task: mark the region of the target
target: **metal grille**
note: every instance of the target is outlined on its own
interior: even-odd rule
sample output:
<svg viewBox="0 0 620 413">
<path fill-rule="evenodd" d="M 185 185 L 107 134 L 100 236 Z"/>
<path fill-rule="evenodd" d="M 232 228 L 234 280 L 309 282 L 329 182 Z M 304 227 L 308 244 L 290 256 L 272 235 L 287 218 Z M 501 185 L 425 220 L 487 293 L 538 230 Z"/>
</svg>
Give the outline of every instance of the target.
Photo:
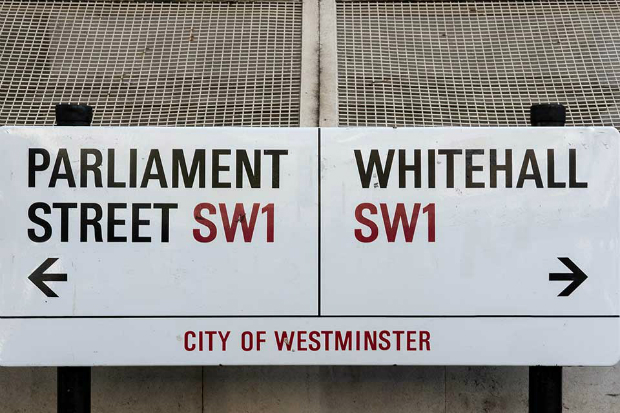
<svg viewBox="0 0 620 413">
<path fill-rule="evenodd" d="M 538 1 L 513 1 L 337 1 L 339 125 L 426 125 L 467 126 L 528 125 L 530 103 L 558 102 L 567 105 L 569 125 L 608 125 L 620 127 L 620 1 Z"/>
<path fill-rule="evenodd" d="M 296 126 L 299 122 L 302 0 L 276 1 L 128 1 L 99 0 L 83 1 L 28 1 L 0 0 L 0 124 L 23 125 L 54 125 L 53 105 L 57 103 L 86 103 L 95 107 L 94 125 L 213 126 Z"/>
</svg>

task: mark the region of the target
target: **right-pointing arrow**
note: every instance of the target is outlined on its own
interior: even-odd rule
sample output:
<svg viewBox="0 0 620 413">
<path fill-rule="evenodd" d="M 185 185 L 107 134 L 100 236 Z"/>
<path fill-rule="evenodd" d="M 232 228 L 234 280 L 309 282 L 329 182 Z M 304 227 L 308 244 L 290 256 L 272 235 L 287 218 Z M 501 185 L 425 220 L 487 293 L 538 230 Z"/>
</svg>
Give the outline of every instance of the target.
<svg viewBox="0 0 620 413">
<path fill-rule="evenodd" d="M 577 288 L 588 278 L 586 274 L 576 265 L 569 258 L 565 257 L 557 257 L 566 267 L 572 271 L 571 273 L 549 273 L 549 281 L 573 281 L 557 296 L 562 297 L 569 296 Z"/>
<path fill-rule="evenodd" d="M 50 281 L 67 281 L 67 274 L 46 274 L 45 271 L 51 267 L 59 258 L 48 258 L 36 269 L 32 273 L 28 278 L 34 285 L 38 288 L 48 297 L 57 297 L 59 296 L 44 283 Z"/>
</svg>

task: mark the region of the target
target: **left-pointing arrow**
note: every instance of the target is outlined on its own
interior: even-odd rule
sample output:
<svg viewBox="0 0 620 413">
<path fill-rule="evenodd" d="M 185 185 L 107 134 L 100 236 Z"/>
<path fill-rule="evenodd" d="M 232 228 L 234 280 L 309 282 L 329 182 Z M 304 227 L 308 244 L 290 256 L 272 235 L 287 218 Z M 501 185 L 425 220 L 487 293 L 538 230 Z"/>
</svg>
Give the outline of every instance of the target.
<svg viewBox="0 0 620 413">
<path fill-rule="evenodd" d="M 59 258 L 48 258 L 36 269 L 32 273 L 28 278 L 34 285 L 38 288 L 48 297 L 58 297 L 58 295 L 45 284 L 45 282 L 54 281 L 59 281 L 63 282 L 67 281 L 67 274 L 55 274 L 45 273 L 45 271 L 51 267 Z"/>
</svg>

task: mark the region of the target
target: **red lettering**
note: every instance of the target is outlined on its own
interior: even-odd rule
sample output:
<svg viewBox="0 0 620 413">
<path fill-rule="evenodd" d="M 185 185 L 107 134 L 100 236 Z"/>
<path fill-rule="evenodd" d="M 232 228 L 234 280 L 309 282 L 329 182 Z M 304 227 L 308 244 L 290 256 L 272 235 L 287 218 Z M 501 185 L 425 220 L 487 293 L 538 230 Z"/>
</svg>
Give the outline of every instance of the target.
<svg viewBox="0 0 620 413">
<path fill-rule="evenodd" d="M 290 339 L 288 333 L 284 331 L 283 331 L 281 337 L 279 333 L 280 332 L 275 331 L 276 345 L 279 351 L 282 351 L 285 344 L 287 350 L 290 351 L 292 350 L 292 342 L 294 338 L 295 332 L 291 332 L 290 335 Z"/>
<path fill-rule="evenodd" d="M 221 340 L 222 344 L 222 351 L 226 351 L 226 347 L 227 341 L 230 335 L 230 331 L 227 331 L 225 335 L 224 334 L 223 336 L 221 331 L 218 331 L 218 334 Z"/>
<path fill-rule="evenodd" d="M 416 334 L 416 331 L 408 331 L 407 334 L 407 351 L 415 351 L 417 350 L 415 346 L 416 339 L 414 338 Z"/>
<path fill-rule="evenodd" d="M 405 240 L 407 242 L 412 242 L 414 235 L 420 208 L 420 203 L 414 203 L 413 213 L 410 221 L 407 220 L 407 213 L 403 203 L 397 203 L 393 219 L 391 223 L 387 204 L 381 203 L 380 205 L 382 213 L 388 242 L 395 242 L 396 237 L 400 224 L 402 224 Z"/>
<path fill-rule="evenodd" d="M 420 350 L 424 350 L 424 346 L 426 346 L 426 350 L 429 351 L 431 350 L 430 343 L 430 332 L 426 331 L 420 331 L 419 334 L 420 346 Z"/>
<path fill-rule="evenodd" d="M 378 228 L 376 224 L 371 220 L 363 216 L 363 210 L 369 210 L 371 215 L 377 215 L 377 210 L 376 206 L 370 203 L 362 203 L 356 207 L 355 213 L 355 217 L 358 222 L 363 225 L 367 226 L 370 230 L 370 236 L 364 236 L 361 229 L 355 229 L 354 233 L 357 240 L 363 243 L 367 243 L 372 242 L 376 240 L 378 236 Z"/>
<path fill-rule="evenodd" d="M 266 340 L 264 337 L 266 333 L 266 331 L 258 331 L 256 332 L 257 340 L 257 351 L 260 351 L 261 349 L 261 344 L 266 342 Z"/>
<path fill-rule="evenodd" d="M 344 351 L 348 350 L 349 352 L 352 348 L 352 335 L 351 331 L 345 331 L 343 339 L 343 333 L 340 331 L 335 331 L 335 350 L 338 351 L 339 349 Z"/>
<path fill-rule="evenodd" d="M 261 209 L 261 213 L 267 213 L 267 242 L 270 243 L 274 242 L 274 204 L 270 203 Z"/>
<path fill-rule="evenodd" d="M 375 351 L 377 348 L 377 332 L 375 331 L 365 331 L 364 334 L 364 349 L 366 350 L 370 350 L 368 349 Z"/>
<path fill-rule="evenodd" d="M 186 351 L 194 351 L 196 347 L 196 345 L 194 344 L 189 345 L 189 338 L 196 338 L 196 334 L 192 331 L 187 331 L 184 336 L 184 346 Z"/>
<path fill-rule="evenodd" d="M 306 347 L 302 347 L 302 345 L 306 343 L 306 338 L 304 337 L 308 334 L 307 333 L 306 331 L 298 331 L 297 336 L 297 347 L 298 351 L 307 351 L 307 349 Z"/>
<path fill-rule="evenodd" d="M 309 340 L 311 343 L 308 347 L 310 351 L 317 351 L 321 348 L 321 344 L 318 338 L 321 334 L 321 332 L 317 331 L 311 331 L 309 334 Z"/>
<path fill-rule="evenodd" d="M 428 242 L 435 242 L 435 203 L 431 203 L 424 207 L 423 212 L 424 213 L 428 213 Z"/>
<path fill-rule="evenodd" d="M 231 221 L 229 221 L 227 209 L 225 204 L 220 203 L 219 206 L 227 242 L 234 242 L 238 222 L 241 222 L 243 237 L 245 242 L 251 242 L 253 235 L 255 225 L 260 206 L 258 203 L 254 203 L 252 207 L 252 211 L 248 224 L 248 219 L 245 212 L 244 205 L 240 203 L 235 204 L 235 207 Z"/>
<path fill-rule="evenodd" d="M 390 346 L 390 340 L 389 342 L 390 332 L 385 330 L 384 330 L 379 333 L 379 341 L 380 339 L 379 348 L 381 350 L 389 350 Z"/>
<path fill-rule="evenodd" d="M 329 351 L 330 347 L 329 346 L 330 336 L 335 332 L 331 331 L 324 331 L 320 332 L 325 336 L 324 343 L 325 341 L 325 350 L 328 351 Z"/>
<path fill-rule="evenodd" d="M 399 351 L 400 351 L 401 348 L 400 343 L 400 338 L 403 333 L 404 335 L 404 331 L 393 331 L 393 335 L 394 333 L 396 336 L 396 350 Z"/>
<path fill-rule="evenodd" d="M 205 226 L 209 229 L 209 233 L 207 236 L 203 236 L 200 231 L 200 229 L 193 229 L 193 235 L 195 240 L 202 243 L 208 243 L 212 241 L 216 238 L 217 232 L 217 227 L 210 220 L 206 218 L 202 215 L 202 211 L 207 209 L 210 215 L 216 214 L 216 210 L 215 206 L 209 203 L 201 203 L 195 206 L 194 213 L 194 217 L 197 222 Z"/>
<path fill-rule="evenodd" d="M 251 351 L 253 348 L 253 336 L 251 332 L 247 331 L 246 331 L 242 333 L 241 338 L 241 347 L 243 351 Z"/>
<path fill-rule="evenodd" d="M 216 331 L 204 331 L 204 335 L 205 333 L 208 337 L 208 351 L 213 351 L 213 336 L 215 335 Z"/>
</svg>

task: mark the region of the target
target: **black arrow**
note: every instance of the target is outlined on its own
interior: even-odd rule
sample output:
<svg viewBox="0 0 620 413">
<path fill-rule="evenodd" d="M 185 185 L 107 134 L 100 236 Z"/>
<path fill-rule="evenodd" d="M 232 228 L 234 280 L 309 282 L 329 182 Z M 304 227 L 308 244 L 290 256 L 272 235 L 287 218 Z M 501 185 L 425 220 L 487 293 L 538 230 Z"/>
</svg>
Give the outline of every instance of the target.
<svg viewBox="0 0 620 413">
<path fill-rule="evenodd" d="M 36 269 L 32 273 L 28 278 L 34 285 L 38 288 L 48 297 L 58 297 L 58 295 L 45 284 L 45 282 L 52 281 L 59 281 L 63 282 L 67 281 L 67 274 L 46 274 L 45 271 L 51 267 L 59 258 L 48 258 Z"/>
<path fill-rule="evenodd" d="M 557 257 L 568 269 L 572 271 L 571 273 L 549 273 L 549 281 L 573 281 L 557 296 L 569 296 L 573 292 L 588 278 L 586 274 L 576 265 L 572 261 L 572 260 L 566 257 Z"/>
</svg>

